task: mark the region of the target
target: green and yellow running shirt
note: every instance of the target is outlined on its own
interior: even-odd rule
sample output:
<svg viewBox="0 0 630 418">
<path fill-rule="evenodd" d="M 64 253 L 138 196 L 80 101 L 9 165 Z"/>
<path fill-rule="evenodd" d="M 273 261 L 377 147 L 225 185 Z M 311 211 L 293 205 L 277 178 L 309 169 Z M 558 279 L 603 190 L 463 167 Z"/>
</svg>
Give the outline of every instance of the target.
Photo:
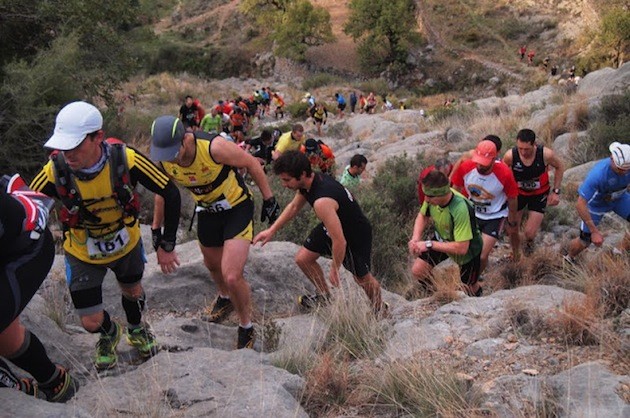
<svg viewBox="0 0 630 418">
<path fill-rule="evenodd" d="M 476 221 L 475 212 L 471 203 L 462 195 L 455 190 L 451 189 L 453 196 L 447 206 L 443 207 L 429 204 L 426 199 L 420 210 L 423 215 L 430 217 L 433 221 L 436 232 L 437 239 L 446 242 L 456 242 L 471 241 L 467 253 L 463 255 L 449 254 L 450 258 L 459 265 L 464 265 L 481 253 L 482 245 L 482 239 Z"/>
</svg>

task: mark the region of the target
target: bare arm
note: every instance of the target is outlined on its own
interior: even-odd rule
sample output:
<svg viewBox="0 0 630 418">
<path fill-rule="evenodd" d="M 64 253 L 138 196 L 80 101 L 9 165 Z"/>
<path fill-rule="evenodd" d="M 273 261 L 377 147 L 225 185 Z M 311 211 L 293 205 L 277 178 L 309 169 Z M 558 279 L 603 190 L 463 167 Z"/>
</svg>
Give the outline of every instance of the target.
<svg viewBox="0 0 630 418">
<path fill-rule="evenodd" d="M 509 149 L 505 154 L 503 158 L 503 162 L 509 167 L 513 166 L 512 165 L 513 159 L 512 149 Z"/>
<path fill-rule="evenodd" d="M 562 160 L 549 148 L 545 147 L 543 150 L 543 158 L 545 163 L 554 168 L 554 181 L 553 186 L 548 198 L 548 206 L 556 206 L 559 202 L 559 196 L 553 190 L 554 189 L 560 189 L 565 169 Z"/>
<path fill-rule="evenodd" d="M 295 217 L 306 203 L 306 199 L 297 191 L 293 199 L 284 209 L 276 221 L 267 229 L 257 234 L 253 240 L 253 244 L 260 242 L 264 245 L 271 240 L 271 239 L 279 229 Z"/>
<path fill-rule="evenodd" d="M 265 174 L 258 160 L 248 153 L 244 151 L 234 143 L 223 140 L 213 140 L 211 144 L 211 155 L 217 162 L 239 168 L 247 168 L 248 172 L 259 188 L 264 200 L 274 197 Z"/>
<path fill-rule="evenodd" d="M 317 216 L 323 223 L 332 241 L 332 254 L 333 262 L 336 268 L 339 269 L 345 257 L 346 246 L 346 242 L 341 223 L 337 213 L 338 205 L 336 201 L 331 198 L 321 198 L 316 200 L 313 207 Z"/>
<path fill-rule="evenodd" d="M 588 208 L 587 201 L 583 197 L 579 196 L 576 205 L 576 209 L 580 217 L 584 222 L 588 228 L 591 233 L 591 241 L 594 245 L 599 246 L 603 245 L 604 238 L 603 236 L 593 221 Z"/>
<path fill-rule="evenodd" d="M 320 198 L 315 201 L 313 207 L 317 216 L 323 223 L 331 239 L 332 245 L 332 258 L 333 264 L 330 273 L 330 281 L 333 286 L 339 286 L 339 270 L 345 257 L 347 244 L 339 217 L 337 213 L 339 206 L 337 202 L 331 198 Z"/>
</svg>

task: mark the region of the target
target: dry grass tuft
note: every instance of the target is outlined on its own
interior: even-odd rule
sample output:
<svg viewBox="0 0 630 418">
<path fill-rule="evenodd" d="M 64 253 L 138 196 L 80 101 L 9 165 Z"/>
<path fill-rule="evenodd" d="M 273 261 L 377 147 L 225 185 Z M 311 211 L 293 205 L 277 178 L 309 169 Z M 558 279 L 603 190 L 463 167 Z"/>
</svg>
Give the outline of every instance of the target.
<svg viewBox="0 0 630 418">
<path fill-rule="evenodd" d="M 591 298 L 585 297 L 575 297 L 564 301 L 562 307 L 558 312 L 557 316 L 549 318 L 547 322 L 552 333 L 554 333 L 568 344 L 573 345 L 592 345 L 599 344 L 601 337 L 601 331 L 597 329 L 601 326 L 601 316 L 598 309 L 596 301 Z"/>
<path fill-rule="evenodd" d="M 304 395 L 302 403 L 312 415 L 321 416 L 328 412 L 333 408 L 343 406 L 346 402 L 351 391 L 351 384 L 349 364 L 347 360 L 343 360 L 329 352 L 327 352 L 319 356 L 317 363 L 306 375 L 306 383 Z"/>
<path fill-rule="evenodd" d="M 585 286 L 587 295 L 596 301 L 598 307 L 602 310 L 602 314 L 604 318 L 614 317 L 619 315 L 630 306 L 630 258 L 605 254 L 593 259 L 585 266 L 585 275 L 595 280 L 588 280 Z"/>
<path fill-rule="evenodd" d="M 330 348 L 337 347 L 337 349 L 353 358 L 372 358 L 382 353 L 386 340 L 386 326 L 384 322 L 378 320 L 362 290 L 352 287 L 341 292 L 327 309 L 322 309 L 319 313 L 328 326 L 328 331 L 326 337 L 326 345 Z"/>
<path fill-rule="evenodd" d="M 432 366 L 419 359 L 414 359 L 405 361 L 396 361 L 383 368 L 374 369 L 369 375 L 366 384 L 367 389 L 375 395 L 376 399 L 375 403 L 388 405 L 395 408 L 399 415 L 422 416 L 469 417 L 483 414 L 480 408 L 480 397 L 478 393 L 472 386 L 472 382 L 459 377 L 455 371 L 443 366 Z"/>
<path fill-rule="evenodd" d="M 434 277 L 433 282 L 435 287 L 435 291 L 432 296 L 433 300 L 437 302 L 441 305 L 444 305 L 459 300 L 462 296 L 461 292 L 464 291 L 464 286 L 460 278 L 458 266 L 453 265 L 443 270 L 437 271 Z"/>
</svg>

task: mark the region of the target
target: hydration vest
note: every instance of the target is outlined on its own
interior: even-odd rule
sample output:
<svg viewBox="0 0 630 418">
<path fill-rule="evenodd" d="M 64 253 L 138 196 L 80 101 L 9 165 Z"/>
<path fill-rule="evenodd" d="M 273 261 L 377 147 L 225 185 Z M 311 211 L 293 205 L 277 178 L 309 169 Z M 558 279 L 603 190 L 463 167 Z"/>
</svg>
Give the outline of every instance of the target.
<svg viewBox="0 0 630 418">
<path fill-rule="evenodd" d="M 75 175 L 59 152 L 55 150 L 50 157 L 53 162 L 56 190 L 63 205 L 60 212 L 60 219 L 65 229 L 79 227 L 84 223 L 99 224 L 102 219 L 88 210 L 83 201 L 76 183 Z M 120 140 L 115 138 L 107 138 L 106 141 L 109 147 L 110 154 L 108 160 L 113 197 L 123 211 L 123 217 L 122 222 L 127 226 L 132 226 L 138 218 L 140 207 L 139 197 L 131 182 L 126 154 L 126 144 Z M 124 223 L 124 219 L 131 216 L 134 220 L 129 223 Z"/>
</svg>

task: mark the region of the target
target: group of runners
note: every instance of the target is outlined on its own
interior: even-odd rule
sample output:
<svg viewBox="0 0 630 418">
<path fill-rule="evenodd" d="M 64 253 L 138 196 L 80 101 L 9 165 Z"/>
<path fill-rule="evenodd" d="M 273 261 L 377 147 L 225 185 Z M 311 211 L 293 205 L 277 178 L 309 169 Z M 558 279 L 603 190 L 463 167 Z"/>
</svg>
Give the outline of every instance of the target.
<svg viewBox="0 0 630 418">
<path fill-rule="evenodd" d="M 57 115 L 53 134 L 43 146 L 51 151 L 50 158 L 28 186 L 16 180 L 5 181 L 0 190 L 0 240 L 2 248 L 0 355 L 31 374 L 32 378 L 19 378 L 4 360 L 0 362 L 0 385 L 8 386 L 53 402 L 64 402 L 74 396 L 80 385 L 64 366 L 53 364 L 39 340 L 20 324 L 19 315 L 48 274 L 54 255 L 54 242 L 45 223 L 54 198 L 60 201 L 66 277 L 72 302 L 85 331 L 97 335 L 93 365 L 99 371 L 115 368 L 118 363 L 117 347 L 123 335 L 142 358 L 150 358 L 158 352 L 159 347 L 152 329 L 142 317 L 147 297 L 141 283 L 144 271 L 145 255 L 139 224 L 139 198 L 134 189 L 138 182 L 155 195 L 152 228 L 152 244 L 162 273 L 174 273 L 179 265 L 175 239 L 179 223 L 181 200 L 178 185 L 188 190 L 196 203 L 198 241 L 204 262 L 217 288 L 217 298 L 204 314 L 207 321 L 222 322 L 235 310 L 239 319 L 235 348 L 251 348 L 256 340 L 251 315 L 251 290 L 243 274 L 251 243 L 265 243 L 309 201 L 322 222 L 313 231 L 296 257 L 297 264 L 316 287 L 318 295 L 302 295 L 297 299 L 304 308 L 311 308 L 328 300 L 329 291 L 322 270 L 315 261 L 320 255 L 331 255 L 334 261 L 328 278 L 333 286 L 339 286 L 339 269 L 342 263 L 351 271 L 368 296 L 376 313 L 382 309 L 379 284 L 370 273 L 371 230 L 352 194 L 330 176 L 313 170 L 306 154 L 294 149 L 295 144 L 309 146 L 304 140 L 302 126 L 296 125 L 287 135 L 289 147 L 272 150 L 273 167 L 285 186 L 297 192 L 295 198 L 281 214 L 259 159 L 219 135 L 185 127 L 180 117 L 167 115 L 156 118 L 151 127 L 150 159 L 116 139 L 105 137 L 101 112 L 91 104 L 79 101 L 68 104 Z M 102 284 L 107 270 L 112 270 L 120 288 L 126 324 L 113 319 L 103 305 Z M 260 221 L 269 223 L 270 228 L 253 237 L 254 204 L 252 192 L 235 169 L 247 169 L 263 198 Z"/>
<path fill-rule="evenodd" d="M 454 165 L 442 158 L 419 175 L 419 197 L 421 205 L 408 246 L 411 254 L 417 257 L 411 271 L 423 287 L 429 290 L 434 289 L 430 274 L 434 266 L 450 257 L 460 268 L 460 276 L 468 295 L 481 296 L 483 291 L 479 280 L 488 263 L 488 258 L 504 229 L 509 237 L 512 251 L 509 259 L 516 261 L 532 253 L 536 236 L 540 229 L 547 206 L 559 205 L 564 166 L 552 149 L 537 143 L 535 133 L 529 129 L 522 129 L 517 134 L 516 145 L 505 153 L 502 159 L 498 158 L 502 143 L 499 137 L 490 134 Z M 573 264 L 575 257 L 592 243 L 600 247 L 605 239 L 597 227 L 605 213 L 613 212 L 630 223 L 630 145 L 614 142 L 609 147 L 611 156 L 597 162 L 580 187 L 576 209 L 582 221 L 579 236 L 571 241 L 569 251 L 563 258 Z M 630 233 L 627 229 L 617 249 L 620 253 L 630 251 Z M 422 237 L 430 222 L 434 225 L 435 235 L 426 240 Z M 548 173 L 551 167 L 554 171 L 553 183 Z M 527 220 L 522 224 L 523 213 L 527 210 Z"/>
<path fill-rule="evenodd" d="M 380 318 L 387 310 L 378 281 L 371 272 L 372 228 L 351 191 L 368 162 L 363 155 L 355 155 L 340 177 L 347 187 L 327 174 L 313 169 L 312 162 L 299 148 L 306 145 L 303 126 L 296 124 L 291 131 L 279 136 L 276 147 L 270 150 L 273 172 L 285 187 L 296 192 L 292 201 L 281 211 L 259 159 L 218 134 L 187 128 L 179 117 L 166 115 L 156 118 L 150 128 L 150 158 L 117 140 L 105 137 L 102 114 L 94 105 L 79 101 L 64 106 L 56 117 L 54 132 L 44 146 L 54 152 L 28 187 L 14 176 L 0 187 L 0 241 L 3 247 L 1 277 L 0 355 L 31 374 L 32 378 L 18 378 L 5 362 L 0 362 L 0 384 L 55 402 L 65 402 L 78 391 L 78 382 L 63 366 L 52 363 L 39 339 L 21 325 L 18 317 L 48 273 L 54 254 L 54 245 L 46 224 L 52 198 L 60 200 L 66 277 L 72 301 L 84 329 L 97 336 L 93 365 L 102 372 L 118 365 L 117 347 L 123 334 L 143 359 L 152 357 L 160 349 L 152 329 L 142 317 L 147 297 L 142 286 L 145 258 L 138 219 L 140 201 L 134 189 L 138 183 L 154 194 L 152 242 L 162 273 L 174 273 L 179 265 L 175 238 L 179 223 L 181 200 L 178 185 L 189 191 L 196 204 L 198 241 L 203 260 L 217 288 L 217 299 L 203 314 L 205 320 L 220 323 L 235 311 L 239 318 L 235 348 L 252 348 L 256 337 L 251 314 L 251 289 L 243 274 L 251 244 L 265 244 L 308 203 L 320 222 L 309 234 L 294 259 L 300 269 L 313 284 L 317 293 L 298 296 L 298 303 L 307 310 L 329 303 L 332 287 L 340 286 L 340 266 L 345 266 L 368 297 L 375 315 Z M 498 160 L 501 140 L 490 135 L 453 167 L 443 160 L 421 175 L 422 206 L 414 225 L 409 250 L 415 257 L 411 273 L 429 288 L 430 272 L 435 265 L 450 256 L 461 268 L 461 279 L 470 295 L 481 296 L 479 277 L 505 224 L 510 235 L 515 260 L 521 256 L 519 226 L 523 209 L 531 211 L 525 227 L 525 250 L 532 245 L 546 206 L 557 204 L 564 167 L 551 150 L 536 143 L 535 133 L 525 128 L 518 133 L 516 146 Z M 591 242 L 600 246 L 604 239 L 597 227 L 603 214 L 612 210 L 630 222 L 630 145 L 616 142 L 610 145 L 611 157 L 598 162 L 581 187 L 577 208 L 584 221 L 579 239 L 572 243 L 569 257 L 574 257 Z M 103 306 L 102 285 L 107 270 L 112 270 L 119 285 L 126 324 L 114 320 Z M 259 221 L 268 223 L 268 228 L 253 236 L 254 208 L 252 192 L 235 169 L 246 169 L 263 198 Z M 333 258 L 326 274 L 316 260 L 323 255 Z M 426 241 L 422 236 L 430 221 L 435 225 L 435 236 Z M 556 169 L 553 186 L 548 177 L 548 167 Z M 630 239 L 626 233 L 622 246 L 630 249 Z"/>
</svg>

